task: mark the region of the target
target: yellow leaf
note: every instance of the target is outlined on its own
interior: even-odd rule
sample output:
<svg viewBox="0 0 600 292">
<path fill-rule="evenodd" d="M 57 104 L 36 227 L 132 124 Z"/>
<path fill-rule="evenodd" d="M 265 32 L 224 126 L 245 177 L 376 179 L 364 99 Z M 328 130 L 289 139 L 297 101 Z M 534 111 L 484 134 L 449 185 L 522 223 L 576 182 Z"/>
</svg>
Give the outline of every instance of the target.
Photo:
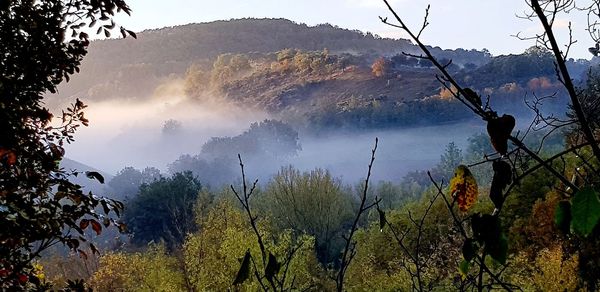
<svg viewBox="0 0 600 292">
<path fill-rule="evenodd" d="M 458 205 L 460 211 L 465 212 L 469 210 L 473 206 L 477 199 L 478 194 L 478 190 L 477 183 L 475 179 L 470 171 L 467 166 L 463 165 L 459 165 L 455 172 L 455 176 L 451 179 L 450 184 L 450 193 L 455 199 Z"/>
</svg>

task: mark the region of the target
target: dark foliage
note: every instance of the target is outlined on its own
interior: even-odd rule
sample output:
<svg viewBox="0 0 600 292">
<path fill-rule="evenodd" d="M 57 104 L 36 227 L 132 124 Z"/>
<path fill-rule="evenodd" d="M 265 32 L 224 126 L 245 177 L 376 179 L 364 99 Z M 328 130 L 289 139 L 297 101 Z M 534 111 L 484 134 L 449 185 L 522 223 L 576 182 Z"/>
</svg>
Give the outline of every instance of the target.
<svg viewBox="0 0 600 292">
<path fill-rule="evenodd" d="M 202 188 L 200 182 L 189 172 L 175 174 L 169 178 L 161 178 L 148 184 L 141 185 L 138 195 L 126 202 L 126 207 L 123 219 L 126 223 L 129 231 L 133 234 L 133 242 L 139 244 L 146 244 L 151 241 L 158 242 L 165 241 L 168 247 L 172 248 L 182 243 L 188 233 L 193 232 L 196 227 L 194 220 L 194 204 Z"/>
<path fill-rule="evenodd" d="M 108 35 L 115 26 L 111 19 L 116 12 L 124 11 L 129 14 L 129 9 L 123 0 L 73 1 L 3 1 L 0 8 L 0 223 L 0 289 L 21 290 L 43 285 L 34 275 L 31 263 L 43 250 L 57 243 L 63 243 L 84 257 L 88 257 L 83 250 L 84 230 L 89 226 L 98 234 L 103 230 L 98 220 L 109 225 L 118 223 L 93 210 L 100 206 L 106 215 L 111 211 L 119 214 L 121 203 L 84 193 L 80 186 L 69 182 L 69 174 L 58 166 L 64 155 L 64 144 L 73 142 L 73 134 L 79 125 L 87 125 L 88 121 L 83 114 L 84 104 L 78 100 L 62 113 L 62 126 L 54 127 L 50 125 L 52 114 L 42 105 L 43 93 L 55 93 L 57 85 L 79 71 L 79 67 L 89 45 L 88 34 L 80 30 L 85 26 L 93 27 L 97 23 L 98 31 Z M 88 176 L 101 182 L 104 177 L 92 171 Z M 129 32 L 121 28 L 124 35 Z"/>
</svg>

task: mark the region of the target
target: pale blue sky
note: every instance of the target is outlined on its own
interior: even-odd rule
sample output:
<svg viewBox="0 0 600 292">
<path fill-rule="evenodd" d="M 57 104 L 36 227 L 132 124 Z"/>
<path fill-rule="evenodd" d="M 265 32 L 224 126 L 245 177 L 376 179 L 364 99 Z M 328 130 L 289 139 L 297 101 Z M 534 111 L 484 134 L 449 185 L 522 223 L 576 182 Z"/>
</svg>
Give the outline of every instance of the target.
<svg viewBox="0 0 600 292">
<path fill-rule="evenodd" d="M 345 28 L 367 31 L 386 37 L 402 37 L 402 33 L 397 29 L 385 25 L 380 22 L 378 16 L 391 16 L 381 0 L 225 0 L 209 1 L 177 0 L 127 0 L 133 10 L 132 17 L 118 17 L 120 24 L 135 31 L 152 28 L 235 18 L 252 17 L 286 18 L 298 22 L 314 25 L 322 23 L 329 23 Z M 479 49 L 486 48 L 495 55 L 522 52 L 528 47 L 533 45 L 533 41 L 522 41 L 510 36 L 520 32 L 531 35 L 540 29 L 538 23 L 516 18 L 516 14 L 522 15 L 527 8 L 523 0 L 391 0 L 392 4 L 400 15 L 415 29 L 421 25 L 425 8 L 431 3 L 430 24 L 423 37 L 427 44 L 444 48 L 454 48 Z M 587 21 L 584 13 L 573 12 L 559 19 L 556 26 L 563 27 L 558 33 L 566 40 L 565 27 L 571 20 L 575 38 L 580 41 L 573 47 L 571 57 L 588 59 L 592 56 L 586 51 L 593 43 L 585 30 Z"/>
</svg>

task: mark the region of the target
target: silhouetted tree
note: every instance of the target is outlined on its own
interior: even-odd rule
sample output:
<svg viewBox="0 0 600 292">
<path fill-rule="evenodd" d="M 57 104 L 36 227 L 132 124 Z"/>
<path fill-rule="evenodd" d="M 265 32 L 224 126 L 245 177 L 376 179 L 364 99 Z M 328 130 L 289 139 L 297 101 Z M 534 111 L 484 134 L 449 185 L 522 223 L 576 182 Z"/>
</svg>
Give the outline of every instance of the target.
<svg viewBox="0 0 600 292">
<path fill-rule="evenodd" d="M 73 134 L 79 125 L 87 125 L 88 121 L 83 114 L 84 104 L 78 100 L 62 114 L 62 126 L 51 126 L 52 114 L 42 104 L 43 95 L 48 92 L 55 93 L 57 85 L 79 70 L 80 63 L 87 51 L 89 37 L 82 27 L 96 27 L 108 37 L 115 25 L 111 18 L 117 12 L 123 11 L 129 14 L 130 10 L 123 0 L 109 0 L 57 1 L 41 0 L 37 1 L 3 1 L 0 6 L 0 227 L 0 290 L 35 290 L 43 286 L 31 264 L 45 249 L 58 243 L 64 244 L 83 256 L 87 256 L 83 250 L 84 230 L 90 227 L 99 235 L 102 229 L 101 220 L 106 226 L 117 223 L 94 209 L 102 206 L 106 215 L 111 211 L 118 213 L 121 207 L 120 203 L 83 193 L 81 187 L 69 181 L 69 173 L 60 168 L 58 163 L 64 155 L 63 144 L 73 142 Z M 87 172 L 88 176 L 103 182 L 103 177 L 96 172 Z M 134 33 L 121 29 L 123 36 Z M 91 251 L 96 251 L 94 246 L 90 245 Z"/>
</svg>

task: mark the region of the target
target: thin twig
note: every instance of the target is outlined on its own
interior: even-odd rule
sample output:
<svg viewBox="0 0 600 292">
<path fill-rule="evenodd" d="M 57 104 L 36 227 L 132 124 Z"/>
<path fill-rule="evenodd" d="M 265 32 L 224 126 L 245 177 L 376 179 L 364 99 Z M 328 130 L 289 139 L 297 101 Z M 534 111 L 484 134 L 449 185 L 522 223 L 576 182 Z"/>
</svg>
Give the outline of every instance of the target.
<svg viewBox="0 0 600 292">
<path fill-rule="evenodd" d="M 365 206 L 370 178 L 373 164 L 375 159 L 375 155 L 378 145 L 378 138 L 375 139 L 375 144 L 371 152 L 371 157 L 365 182 L 363 191 L 360 200 L 360 205 L 353 223 L 348 236 L 344 238 L 346 242 L 345 246 L 340 263 L 340 266 L 336 280 L 336 287 L 338 292 L 342 292 L 343 290 L 344 280 L 345 274 L 350 263 L 356 253 L 354 244 L 352 240 L 354 234 L 358 228 L 358 224 L 361 216 L 364 212 L 368 210 Z M 374 205 L 370 205 L 371 207 Z"/>
</svg>

